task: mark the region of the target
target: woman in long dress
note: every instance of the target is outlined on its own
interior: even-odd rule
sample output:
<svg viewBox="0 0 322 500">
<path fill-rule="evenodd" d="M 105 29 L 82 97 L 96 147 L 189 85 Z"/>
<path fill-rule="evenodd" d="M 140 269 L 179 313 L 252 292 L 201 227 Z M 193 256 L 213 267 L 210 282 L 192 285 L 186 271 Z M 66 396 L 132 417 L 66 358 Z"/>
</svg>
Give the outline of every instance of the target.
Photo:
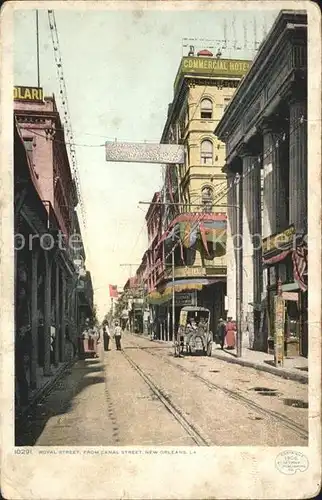
<svg viewBox="0 0 322 500">
<path fill-rule="evenodd" d="M 236 324 L 232 319 L 232 317 L 229 317 L 225 328 L 226 333 L 225 338 L 226 348 L 229 349 L 234 349 L 235 347 L 236 341 L 235 337 L 237 328 L 236 329 Z"/>
</svg>

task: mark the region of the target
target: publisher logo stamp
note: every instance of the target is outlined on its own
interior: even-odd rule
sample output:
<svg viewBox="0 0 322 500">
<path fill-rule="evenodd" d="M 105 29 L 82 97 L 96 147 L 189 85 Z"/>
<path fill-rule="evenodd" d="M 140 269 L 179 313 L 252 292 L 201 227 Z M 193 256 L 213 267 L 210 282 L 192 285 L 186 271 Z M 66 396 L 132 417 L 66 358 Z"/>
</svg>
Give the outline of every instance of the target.
<svg viewBox="0 0 322 500">
<path fill-rule="evenodd" d="M 308 469 L 309 463 L 308 458 L 303 453 L 295 451 L 290 450 L 286 450 L 278 454 L 275 461 L 275 465 L 278 470 L 282 473 L 288 475 L 292 475 L 298 472 L 304 472 Z"/>
</svg>

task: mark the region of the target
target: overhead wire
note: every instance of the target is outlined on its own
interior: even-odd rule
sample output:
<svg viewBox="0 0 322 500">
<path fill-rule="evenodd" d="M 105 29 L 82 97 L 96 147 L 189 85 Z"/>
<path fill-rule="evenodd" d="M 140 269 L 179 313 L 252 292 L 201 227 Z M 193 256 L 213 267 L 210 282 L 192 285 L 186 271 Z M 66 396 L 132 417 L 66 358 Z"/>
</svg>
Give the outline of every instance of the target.
<svg viewBox="0 0 322 500">
<path fill-rule="evenodd" d="M 64 120 L 67 126 L 66 132 L 69 137 L 67 141 L 72 167 L 72 173 L 78 197 L 84 230 L 86 227 L 86 214 L 83 200 L 81 184 L 78 167 L 71 120 L 70 115 L 67 92 L 63 69 L 62 56 L 60 48 L 58 32 L 56 22 L 54 10 L 48 10 L 48 19 L 51 36 L 56 68 L 60 91 L 61 102 L 64 113 Z"/>
<path fill-rule="evenodd" d="M 209 86 L 209 84 L 205 85 L 202 93 L 196 105 L 193 113 L 191 117 L 189 117 L 188 122 L 185 126 L 185 131 L 188 128 L 195 116 L 201 102 Z M 205 213 L 200 212 L 201 215 L 197 218 L 195 225 L 191 228 L 190 232 L 186 237 L 190 237 L 191 233 L 198 225 L 201 219 L 205 217 Z M 166 260 L 180 243 L 179 240 L 172 248 L 170 252 L 165 256 L 164 260 Z M 217 203 L 223 198 L 227 195 L 231 188 L 230 185 L 216 202 Z M 165 188 L 166 178 L 166 174 L 168 170 L 168 167 L 165 167 L 165 177 L 162 191 Z M 237 178 L 238 183 L 246 176 L 244 175 Z M 254 168 L 253 164 L 248 173 Z M 267 157 L 263 155 L 261 161 Z M 185 239 L 181 240 L 181 244 L 184 243 Z M 178 149 L 182 145 L 178 143 Z M 271 148 L 267 148 L 270 150 L 269 154 L 271 154 Z M 170 207 L 171 205 L 175 206 L 174 204 L 169 203 Z M 156 266 L 151 269 L 154 270 Z M 211 73 L 215 71 L 213 69 Z M 142 231 L 141 228 L 140 235 Z M 189 205 L 189 203 L 186 204 Z M 190 203 L 191 205 L 191 200 Z"/>
</svg>

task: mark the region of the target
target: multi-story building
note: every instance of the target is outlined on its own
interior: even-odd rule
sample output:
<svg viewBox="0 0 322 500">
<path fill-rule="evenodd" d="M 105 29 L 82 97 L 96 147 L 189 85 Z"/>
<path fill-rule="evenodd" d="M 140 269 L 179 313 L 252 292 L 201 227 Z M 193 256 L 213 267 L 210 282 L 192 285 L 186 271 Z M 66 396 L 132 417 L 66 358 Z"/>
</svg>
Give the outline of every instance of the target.
<svg viewBox="0 0 322 500">
<path fill-rule="evenodd" d="M 193 303 L 210 308 L 212 315 L 212 329 L 216 328 L 217 321 L 224 312 L 224 305 L 226 274 L 225 242 L 226 220 L 226 183 L 225 176 L 221 170 L 225 163 L 225 144 L 214 136 L 213 131 L 240 82 L 242 77 L 250 67 L 250 61 L 215 58 L 211 52 L 204 50 L 193 56 L 183 57 L 180 64 L 174 84 L 174 98 L 168 109 L 168 115 L 160 143 L 183 144 L 185 149 L 185 164 L 175 166 L 169 165 L 165 167 L 165 181 L 162 193 L 163 210 L 162 215 L 163 234 L 173 228 L 172 237 L 165 239 L 165 233 L 156 246 L 157 250 L 161 246 L 163 254 L 163 269 L 159 269 L 155 284 L 159 292 L 172 286 L 171 249 L 175 243 L 175 266 L 174 271 L 177 306 L 175 313 L 177 322 L 181 305 Z M 169 332 L 172 322 L 171 317 L 171 301 L 168 301 L 167 326 Z M 179 294 L 186 291 L 184 298 Z"/>
<path fill-rule="evenodd" d="M 25 161 L 29 172 L 27 179 L 32 188 L 17 181 L 15 185 L 17 203 L 15 207 L 15 233 L 24 239 L 24 245 L 19 244 L 15 252 L 16 260 L 16 286 L 17 298 L 21 297 L 19 290 L 25 290 L 25 314 L 17 317 L 17 335 L 24 331 L 30 335 L 30 365 L 27 371 L 29 380 L 26 386 L 27 392 L 39 389 L 46 377 L 53 376 L 61 363 L 65 362 L 75 349 L 79 332 L 78 289 L 80 275 L 85 273 L 82 264 L 85 259 L 83 244 L 76 211 L 78 201 L 75 185 L 71 172 L 65 143 L 63 127 L 56 106 L 54 97 L 43 97 L 41 89 L 29 89 L 25 87 L 16 87 L 14 92 L 15 138 L 15 169 L 19 170 L 21 162 Z M 28 193 L 28 189 L 37 194 L 38 201 L 29 202 L 24 193 Z M 45 223 L 39 223 L 39 218 L 43 219 L 46 212 Z M 20 306 L 18 299 L 16 305 L 18 311 Z M 92 289 L 91 280 L 88 287 Z"/>
<path fill-rule="evenodd" d="M 307 215 L 307 17 L 304 11 L 282 11 L 262 45 L 252 66 L 243 80 L 215 131 L 216 135 L 226 143 L 226 171 L 229 183 L 228 202 L 231 207 L 228 212 L 228 239 L 229 243 L 228 290 L 230 314 L 236 316 L 236 286 L 242 287 L 242 317 L 238 318 L 242 332 L 250 336 L 250 347 L 271 351 L 274 346 L 278 318 L 274 304 L 278 295 L 285 303 L 285 324 L 278 329 L 284 331 L 286 352 L 290 355 L 307 355 Z M 238 232 L 243 234 L 241 270 L 236 268 L 236 253 L 231 240 Z M 239 193 L 240 217 L 237 221 L 236 202 Z M 232 182 L 237 173 L 241 176 L 239 182 Z M 240 284 L 235 282 L 238 275 Z"/>
</svg>

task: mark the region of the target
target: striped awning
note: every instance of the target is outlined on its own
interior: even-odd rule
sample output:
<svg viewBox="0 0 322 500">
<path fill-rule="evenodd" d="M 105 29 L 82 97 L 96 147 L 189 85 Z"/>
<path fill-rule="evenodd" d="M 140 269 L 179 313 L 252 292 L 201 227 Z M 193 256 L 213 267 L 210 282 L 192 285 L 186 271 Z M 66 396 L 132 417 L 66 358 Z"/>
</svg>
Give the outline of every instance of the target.
<svg viewBox="0 0 322 500">
<path fill-rule="evenodd" d="M 221 280 L 220 278 L 212 278 L 208 279 L 204 278 L 186 278 L 188 279 L 174 280 L 174 289 L 177 293 L 185 291 L 189 291 L 200 290 L 205 286 L 210 285 L 217 282 Z M 166 283 L 163 293 L 156 290 L 149 293 L 147 297 L 147 301 L 151 304 L 161 304 L 167 302 L 171 299 L 173 290 L 173 285 L 172 280 Z"/>
</svg>

